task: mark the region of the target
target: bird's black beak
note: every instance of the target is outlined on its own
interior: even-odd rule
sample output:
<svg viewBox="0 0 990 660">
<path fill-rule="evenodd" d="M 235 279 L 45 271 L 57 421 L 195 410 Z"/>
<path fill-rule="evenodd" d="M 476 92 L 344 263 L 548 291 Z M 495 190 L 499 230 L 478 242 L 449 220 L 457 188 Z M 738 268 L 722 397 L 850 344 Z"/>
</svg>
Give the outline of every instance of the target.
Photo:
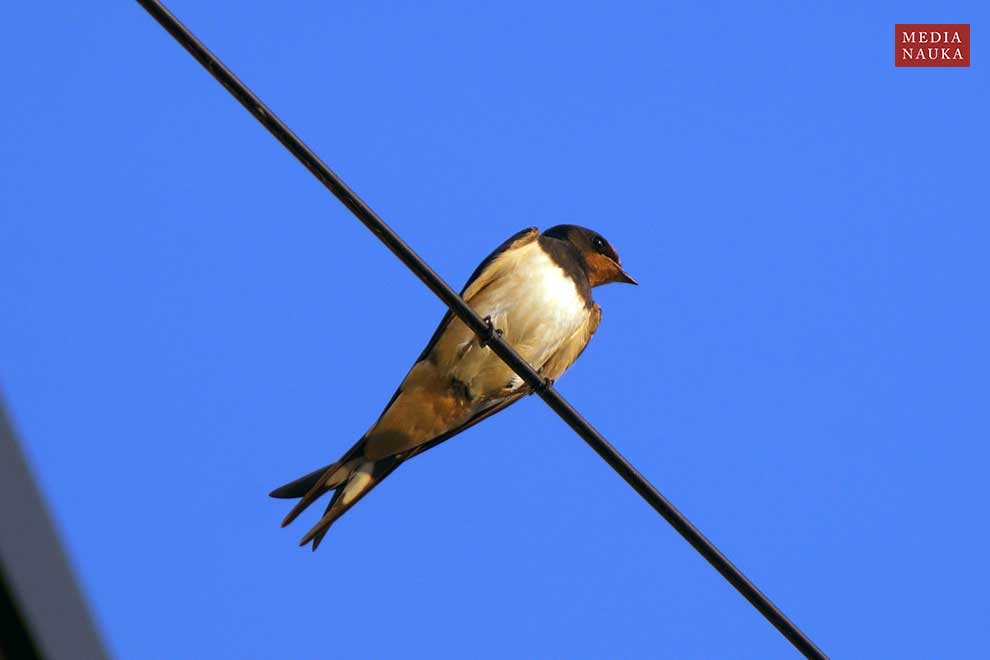
<svg viewBox="0 0 990 660">
<path fill-rule="evenodd" d="M 639 283 L 620 267 L 620 276 L 614 281 L 635 285 Z"/>
</svg>

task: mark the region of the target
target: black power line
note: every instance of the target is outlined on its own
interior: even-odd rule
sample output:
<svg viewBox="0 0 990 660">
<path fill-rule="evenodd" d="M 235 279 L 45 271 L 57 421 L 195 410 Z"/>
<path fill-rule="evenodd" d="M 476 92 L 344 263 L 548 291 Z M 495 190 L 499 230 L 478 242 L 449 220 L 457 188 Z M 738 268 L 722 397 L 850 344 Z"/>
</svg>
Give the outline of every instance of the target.
<svg viewBox="0 0 990 660">
<path fill-rule="evenodd" d="M 689 543 L 807 658 L 828 658 L 805 634 L 600 434 L 548 383 L 500 337 L 493 333 L 491 327 L 364 202 L 202 43 L 157 0 L 138 0 L 139 4 L 195 58 L 318 179 L 474 332 L 568 424 Z"/>
</svg>

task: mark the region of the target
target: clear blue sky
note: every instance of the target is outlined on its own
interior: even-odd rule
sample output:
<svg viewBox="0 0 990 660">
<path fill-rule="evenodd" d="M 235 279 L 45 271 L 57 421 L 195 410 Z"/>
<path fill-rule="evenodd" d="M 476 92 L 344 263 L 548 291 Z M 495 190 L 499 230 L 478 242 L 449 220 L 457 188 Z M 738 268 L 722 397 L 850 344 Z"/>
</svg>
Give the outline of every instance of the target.
<svg viewBox="0 0 990 660">
<path fill-rule="evenodd" d="M 452 284 L 459 286 L 487 252 L 519 228 L 568 222 L 594 227 L 610 239 L 641 286 L 598 289 L 605 320 L 587 352 L 558 386 L 575 405 L 831 655 L 849 658 L 962 657 L 986 642 L 987 600 L 988 335 L 988 42 L 986 2 L 682 4 L 450 3 L 175 2 L 173 10 Z M 134 3 L 99 8 L 65 2 L 11 5 L 5 13 L 3 134 L 0 178 L 0 378 L 26 449 L 111 651 L 121 658 L 561 657 L 788 658 L 789 644 L 535 397 L 401 468 L 336 526 L 316 555 L 295 546 L 313 517 L 280 531 L 287 503 L 267 498 L 270 488 L 335 458 L 367 429 L 431 334 L 444 308 Z M 892 39 L 895 22 L 971 22 L 974 43 L 971 69 L 894 69 Z"/>
</svg>

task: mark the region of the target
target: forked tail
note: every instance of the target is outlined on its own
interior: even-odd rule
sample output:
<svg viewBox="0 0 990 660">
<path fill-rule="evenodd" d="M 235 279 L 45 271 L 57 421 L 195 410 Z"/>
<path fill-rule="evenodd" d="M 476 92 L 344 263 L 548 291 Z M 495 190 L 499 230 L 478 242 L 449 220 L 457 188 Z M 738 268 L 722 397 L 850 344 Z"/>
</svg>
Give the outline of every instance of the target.
<svg viewBox="0 0 990 660">
<path fill-rule="evenodd" d="M 401 463 L 401 459 L 388 457 L 375 461 L 365 460 L 360 442 L 338 462 L 314 471 L 272 491 L 269 496 L 277 498 L 300 498 L 281 523 L 284 528 L 314 502 L 327 492 L 334 490 L 329 503 L 321 519 L 300 541 L 300 546 L 312 542 L 312 550 L 316 550 L 332 524 L 386 477 Z"/>
</svg>

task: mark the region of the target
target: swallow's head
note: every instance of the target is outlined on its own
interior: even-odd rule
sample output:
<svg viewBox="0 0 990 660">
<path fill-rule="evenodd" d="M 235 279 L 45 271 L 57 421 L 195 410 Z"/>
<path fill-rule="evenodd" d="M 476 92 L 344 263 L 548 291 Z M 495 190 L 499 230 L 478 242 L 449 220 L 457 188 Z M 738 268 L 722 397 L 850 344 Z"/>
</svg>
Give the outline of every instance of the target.
<svg viewBox="0 0 990 660">
<path fill-rule="evenodd" d="M 558 225 L 545 231 L 543 235 L 566 241 L 572 244 L 582 259 L 591 287 L 615 282 L 633 284 L 638 284 L 635 280 L 623 270 L 619 256 L 613 247 L 605 238 L 595 231 L 575 225 Z"/>
</svg>

